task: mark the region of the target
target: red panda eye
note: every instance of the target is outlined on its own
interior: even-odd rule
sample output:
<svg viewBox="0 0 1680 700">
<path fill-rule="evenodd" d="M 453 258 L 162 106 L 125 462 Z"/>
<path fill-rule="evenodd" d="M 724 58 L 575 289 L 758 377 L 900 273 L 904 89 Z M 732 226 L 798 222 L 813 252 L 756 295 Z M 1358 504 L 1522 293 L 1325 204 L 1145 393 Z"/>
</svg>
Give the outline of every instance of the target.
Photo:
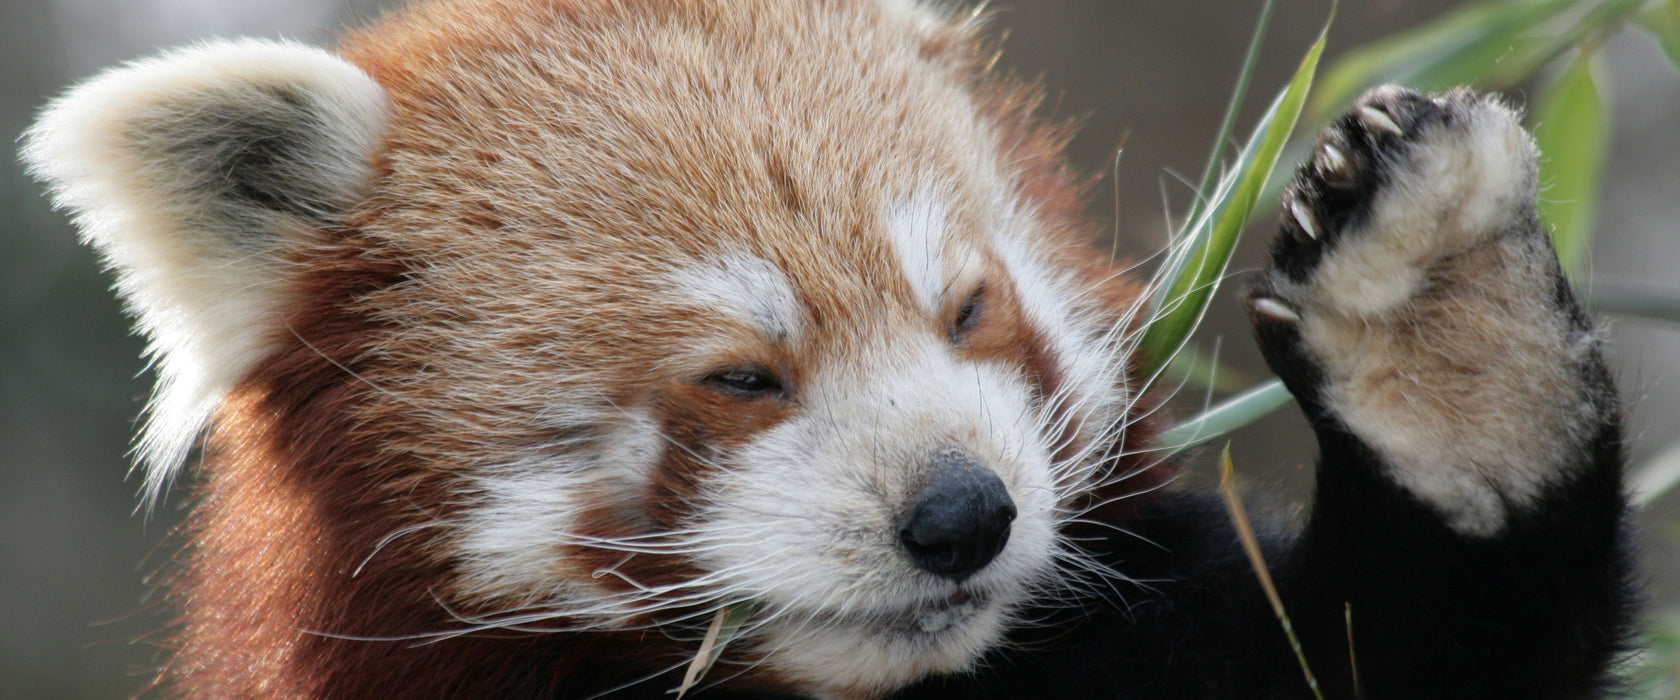
<svg viewBox="0 0 1680 700">
<path fill-rule="evenodd" d="M 746 368 L 733 368 L 716 372 L 710 375 L 704 380 L 706 384 L 723 393 L 744 398 L 757 398 L 778 395 L 784 392 L 784 387 L 774 373 L 762 368 L 750 367 Z"/>
<path fill-rule="evenodd" d="M 980 320 L 982 313 L 984 286 L 975 290 L 963 303 L 958 309 L 953 321 L 950 338 L 953 343 L 958 343 Z"/>
</svg>

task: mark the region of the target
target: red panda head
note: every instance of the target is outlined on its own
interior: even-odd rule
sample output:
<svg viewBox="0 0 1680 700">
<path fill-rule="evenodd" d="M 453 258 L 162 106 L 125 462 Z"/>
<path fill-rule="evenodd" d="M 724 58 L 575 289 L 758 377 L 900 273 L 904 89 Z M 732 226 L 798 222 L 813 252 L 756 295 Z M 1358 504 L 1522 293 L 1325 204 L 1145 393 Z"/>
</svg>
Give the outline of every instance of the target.
<svg viewBox="0 0 1680 700">
<path fill-rule="evenodd" d="M 933 672 L 960 670 L 1001 639 L 1022 601 L 1074 584 L 1080 554 L 1068 531 L 1093 509 L 1156 484 L 1126 441 L 1136 402 L 1127 374 L 1134 288 L 1088 260 L 1056 134 L 1030 126 L 1031 96 L 986 77 L 971 26 L 901 2 L 496 2 L 420 6 L 350 37 L 338 53 L 268 42 L 215 43 L 133 65 L 71 93 L 31 133 L 29 157 L 110 262 L 160 361 L 161 384 L 143 443 L 150 485 L 163 484 L 203 424 L 211 424 L 193 566 L 186 588 L 189 636 L 254 636 L 303 635 L 285 653 L 309 657 L 322 639 L 451 639 L 492 632 L 649 636 L 690 651 L 717 609 L 747 605 L 753 612 L 732 648 L 759 678 L 835 693 L 879 694 Z"/>
</svg>

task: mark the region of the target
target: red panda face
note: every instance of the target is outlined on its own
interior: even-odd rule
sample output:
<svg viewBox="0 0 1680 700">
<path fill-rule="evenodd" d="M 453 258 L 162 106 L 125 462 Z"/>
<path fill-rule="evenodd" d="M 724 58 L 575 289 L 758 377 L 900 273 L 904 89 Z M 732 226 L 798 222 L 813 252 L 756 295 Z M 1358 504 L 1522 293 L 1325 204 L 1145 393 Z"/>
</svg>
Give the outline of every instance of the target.
<svg viewBox="0 0 1680 700">
<path fill-rule="evenodd" d="M 651 628 L 686 644 L 721 607 L 753 610 L 733 651 L 767 677 L 842 694 L 878 695 L 932 672 L 962 669 L 999 641 L 1020 602 L 1077 582 L 1082 556 L 1066 531 L 1087 512 L 1137 490 L 1124 438 L 1135 407 L 1126 373 L 1136 289 L 1090 258 L 1079 236 L 1076 188 L 1058 166 L 1059 137 L 1031 125 L 1032 95 L 987 78 L 969 26 L 899 2 L 525 3 L 491 0 L 421 6 L 349 38 L 339 54 L 261 43 L 214 45 L 136 69 L 131 110 L 70 98 L 95 139 L 66 128 L 39 136 L 37 163 L 159 158 L 206 145 L 201 133 L 268 136 L 250 158 L 153 188 L 167 196 L 63 188 L 65 201 L 101 215 L 88 234 L 110 256 L 164 363 L 148 457 L 159 484 L 212 413 L 215 422 L 199 557 L 243 572 L 203 578 L 191 594 L 207 608 L 294 608 L 303 589 L 319 606 L 273 627 L 276 648 L 298 648 L 298 629 L 368 639 L 452 637 L 490 630 L 608 634 Z M 209 612 L 187 623 L 202 638 L 235 637 Z M 133 256 L 101 222 L 148 232 Z M 116 130 L 100 120 L 118 111 L 158 117 Z M 168 171 L 140 165 L 120 183 Z M 100 141 L 108 134 L 148 136 L 134 144 Z M 396 612 L 348 615 L 369 602 Z M 206 161 L 179 157 L 181 172 Z"/>
<path fill-rule="evenodd" d="M 929 671 L 960 668 L 997 638 L 1013 604 L 1043 584 L 1055 556 L 1073 556 L 1055 536 L 1095 469 L 1095 446 L 1125 408 L 1117 357 L 1073 356 L 1087 365 L 1059 360 L 1032 315 L 1070 326 L 1081 320 L 1055 305 L 1033 307 L 1017 275 L 1046 273 L 1012 231 L 963 232 L 934 194 L 920 192 L 886 203 L 861 192 L 859 206 L 880 209 L 870 224 L 826 240 L 820 233 L 780 232 L 798 243 L 784 254 L 758 235 L 723 237 L 701 250 L 659 253 L 656 265 L 593 261 L 611 274 L 574 276 L 583 264 L 564 246 L 520 253 L 531 261 L 519 275 L 479 281 L 487 305 L 518 298 L 520 308 L 474 308 L 469 294 L 451 293 L 450 320 L 404 321 L 392 344 L 435 353 L 420 376 L 411 357 L 369 379 L 389 392 L 392 412 L 415 407 L 413 433 L 458 444 L 442 457 L 465 498 L 448 519 L 456 595 L 490 609 L 542 610 L 547 625 L 637 626 L 730 604 L 754 604 L 753 637 L 774 667 L 830 679 L 838 669 L 858 669 L 858 685 L 895 685 Z M 960 488 L 950 499 L 983 512 L 922 553 L 910 532 L 929 489 L 955 470 L 977 470 L 998 489 Z M 454 287 L 438 269 L 417 273 L 403 293 L 425 296 Z M 993 220 L 1019 226 L 1019 214 L 1003 212 Z M 1096 336 L 1112 329 L 1094 324 L 1076 331 Z M 756 222 L 742 219 L 727 229 L 748 231 Z M 403 302 L 427 310 L 443 303 Z"/>
<path fill-rule="evenodd" d="M 954 57 L 921 55 L 921 36 L 909 23 L 879 25 L 862 6 L 832 18 L 831 37 L 813 46 L 775 26 L 737 44 L 686 26 L 608 28 L 584 37 L 546 26 L 534 40 L 559 47 L 541 62 L 479 56 L 370 67 L 394 97 L 388 168 L 359 229 L 422 263 L 403 283 L 369 297 L 390 334 L 373 352 L 386 360 L 367 370 L 382 421 L 398 415 L 455 483 L 441 552 L 455 569 L 450 595 L 489 613 L 556 628 L 641 626 L 744 602 L 755 606 L 750 638 L 774 669 L 864 687 L 892 687 L 931 671 L 960 669 L 997 640 L 1014 604 L 1043 585 L 1056 557 L 1076 556 L 1056 535 L 1116 443 L 1127 406 L 1122 309 L 1098 309 L 1095 283 L 1068 267 L 1000 141 L 1006 126 L 983 117 L 969 86 L 951 81 Z M 939 525 L 920 561 L 911 528 L 930 488 L 954 471 L 973 470 L 983 484 L 952 488 L 948 510 L 982 510 Z M 438 99 L 454 85 L 492 82 L 519 88 Z"/>
<path fill-rule="evenodd" d="M 953 303 L 924 308 L 917 299 L 878 294 L 873 285 L 850 285 L 863 297 L 827 313 L 806 306 L 811 295 L 780 266 L 755 256 L 726 252 L 644 282 L 662 286 L 671 314 L 638 327 L 658 331 L 652 349 L 630 341 L 639 363 L 614 366 L 599 387 L 556 387 L 555 393 L 612 389 L 610 394 L 572 398 L 562 410 L 595 412 L 562 431 L 590 436 L 581 444 L 473 469 L 468 479 L 482 496 L 460 514 L 461 593 L 545 606 L 612 625 L 631 625 L 728 603 L 751 603 L 760 610 L 753 624 L 772 664 L 827 677 L 837 668 L 925 670 L 960 666 L 995 638 L 1010 606 L 1043 576 L 1054 553 L 1058 478 L 1052 459 L 1063 429 L 1019 360 L 975 355 L 979 323 L 1008 323 L 1010 297 L 996 292 L 990 318 L 961 329 Z M 919 561 L 906 536 L 923 493 L 954 463 L 983 472 L 1001 486 L 1001 503 L 981 503 L 989 522 L 955 524 L 963 541 L 945 545 L 957 557 L 989 559 L 944 567 Z M 803 278 L 832 291 L 833 274 Z M 965 504 L 985 500 L 972 489 L 953 497 Z M 652 324 L 678 322 L 677 315 L 689 319 L 673 331 Z"/>
<path fill-rule="evenodd" d="M 448 515 L 444 550 L 456 574 L 450 593 L 495 623 L 510 617 L 538 628 L 635 627 L 709 613 L 720 605 L 754 605 L 750 640 L 769 666 L 792 676 L 866 687 L 893 687 L 932 671 L 960 669 L 998 639 L 1014 604 L 1045 585 L 1054 559 L 1077 554 L 1056 538 L 1113 442 L 1127 403 L 1116 319 L 1067 302 L 1090 294 L 1036 246 L 1031 208 L 982 154 L 945 173 L 903 157 L 864 161 L 862 177 L 906 186 L 825 191 L 829 207 L 792 209 L 751 144 L 707 143 L 730 160 L 714 163 L 722 191 L 675 197 L 690 202 L 734 201 L 689 212 L 667 202 L 623 201 L 610 226 L 552 215 L 582 206 L 571 189 L 557 186 L 494 229 L 462 232 L 451 202 L 423 214 L 445 223 L 435 232 L 444 247 L 423 255 L 429 266 L 372 300 L 394 331 L 378 351 L 391 359 L 366 376 L 384 391 L 369 398 L 433 445 L 460 501 Z M 949 499 L 986 511 L 955 526 L 932 556 L 969 560 L 948 566 L 921 561 L 908 532 L 926 492 L 954 469 L 976 470 L 998 487 L 961 489 Z M 688 168 L 659 183 L 648 173 L 604 191 L 683 192 Z M 483 191 L 520 190 L 489 171 Z M 674 160 L 694 167 L 699 153 Z"/>
</svg>

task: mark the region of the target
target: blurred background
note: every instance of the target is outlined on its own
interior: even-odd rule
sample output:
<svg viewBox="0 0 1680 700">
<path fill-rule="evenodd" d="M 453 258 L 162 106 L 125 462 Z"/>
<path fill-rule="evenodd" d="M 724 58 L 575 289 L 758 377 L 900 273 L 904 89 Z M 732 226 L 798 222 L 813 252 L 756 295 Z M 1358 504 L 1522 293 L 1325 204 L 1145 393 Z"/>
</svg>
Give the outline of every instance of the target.
<svg viewBox="0 0 1680 700">
<path fill-rule="evenodd" d="M 138 480 L 125 478 L 129 440 L 150 384 L 140 351 L 90 251 L 77 245 L 64 215 L 53 212 L 13 157 L 0 159 L 0 527 L 0 696 L 11 698 L 112 698 L 141 692 L 163 641 L 154 634 L 168 622 L 145 580 L 177 547 L 168 537 L 183 499 L 172 499 L 150 514 L 136 512 Z M 1092 201 L 1092 214 L 1123 257 L 1145 257 L 1165 244 L 1169 213 L 1182 214 L 1204 162 L 1259 11 L 1257 2 L 1229 0 L 994 0 L 993 23 L 1005 35 L 1003 64 L 1045 85 L 1049 115 L 1083 123 L 1070 156 L 1082 170 L 1105 174 Z M 13 140 L 52 93 L 117 62 L 206 37 L 252 35 L 328 43 L 339 28 L 364 22 L 392 3 L 373 0 L 6 0 L 0 4 L 0 133 Z M 1653 40 L 1635 32 L 1616 32 L 1601 47 L 1614 121 L 1586 286 L 1639 284 L 1680 291 L 1680 77 Z M 1643 464 L 1680 438 L 1680 325 L 1617 317 L 1610 322 L 1623 389 L 1631 407 L 1634 465 Z M 1314 454 L 1295 409 L 1286 408 L 1231 437 L 1233 457 L 1252 488 L 1299 494 Z M 1279 3 L 1238 134 L 1288 78 L 1328 13 L 1328 1 Z M 1368 0 L 1342 4 L 1330 34 L 1326 67 L 1352 48 L 1438 17 L 1456 4 L 1434 0 Z M 1655 618 L 1680 603 L 1680 499 L 1670 495 L 1645 508 L 1640 517 Z M 1206 351 L 1218 347 L 1238 386 L 1265 378 L 1230 285 L 1219 294 L 1196 342 Z M 1264 246 L 1266 221 L 1239 247 L 1231 272 L 1254 269 Z M 1182 391 L 1178 414 L 1190 415 L 1204 404 L 1204 389 Z M 1208 471 L 1208 454 L 1192 457 L 1193 470 Z M 1531 87 L 1517 87 L 1510 96 L 1527 103 Z"/>
</svg>

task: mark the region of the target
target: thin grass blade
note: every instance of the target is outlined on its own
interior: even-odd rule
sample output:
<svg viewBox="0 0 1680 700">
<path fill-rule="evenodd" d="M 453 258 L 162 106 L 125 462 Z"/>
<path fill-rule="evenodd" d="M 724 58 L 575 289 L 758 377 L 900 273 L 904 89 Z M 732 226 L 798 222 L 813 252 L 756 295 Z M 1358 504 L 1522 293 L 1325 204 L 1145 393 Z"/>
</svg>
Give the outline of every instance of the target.
<svg viewBox="0 0 1680 700">
<path fill-rule="evenodd" d="M 1231 255 L 1288 138 L 1299 118 L 1324 48 L 1329 26 L 1328 22 L 1299 65 L 1286 89 L 1272 101 L 1236 162 L 1195 220 L 1188 222 L 1185 234 L 1178 237 L 1166 262 L 1149 315 L 1150 322 L 1140 345 L 1150 374 L 1166 360 L 1174 356 L 1198 324 L 1210 298 L 1224 274 Z"/>
<path fill-rule="evenodd" d="M 1605 282 L 1594 282 L 1589 300 L 1590 305 L 1600 312 L 1620 316 L 1663 322 L 1680 323 L 1680 289 L 1622 285 Z"/>
<path fill-rule="evenodd" d="M 725 646 L 738 635 L 741 627 L 754 612 L 755 605 L 739 603 L 726 606 L 718 610 L 694 658 L 687 667 L 681 685 L 673 691 L 679 700 L 700 683 L 719 657 Z"/>
<path fill-rule="evenodd" d="M 1263 4 L 1237 80 L 1203 171 L 1186 221 L 1193 221 L 1199 217 L 1206 204 L 1210 186 L 1217 172 L 1220 156 L 1229 140 L 1240 108 L 1246 99 L 1249 83 L 1258 61 L 1259 50 L 1268 27 L 1274 4 L 1273 0 L 1266 0 Z"/>
<path fill-rule="evenodd" d="M 1270 574 L 1261 549 L 1233 479 L 1233 468 L 1227 444 L 1220 458 L 1220 481 L 1219 488 L 1239 539 L 1253 569 L 1297 659 L 1307 685 L 1317 700 L 1324 700 L 1316 678 L 1311 670 L 1293 626 Z"/>
</svg>

